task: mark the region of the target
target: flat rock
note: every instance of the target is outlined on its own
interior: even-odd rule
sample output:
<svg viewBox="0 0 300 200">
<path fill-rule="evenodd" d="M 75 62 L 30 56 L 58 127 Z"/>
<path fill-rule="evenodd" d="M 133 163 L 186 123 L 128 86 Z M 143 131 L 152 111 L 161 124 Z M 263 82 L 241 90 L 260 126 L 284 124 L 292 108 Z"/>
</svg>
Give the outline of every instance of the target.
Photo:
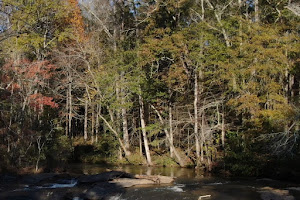
<svg viewBox="0 0 300 200">
<path fill-rule="evenodd" d="M 100 174 L 92 175 L 86 175 L 79 177 L 78 182 L 82 184 L 89 183 L 103 182 L 107 182 L 117 178 L 134 178 L 134 176 L 130 174 L 124 172 L 118 171 L 111 171 L 109 172 L 105 172 Z"/>
<path fill-rule="evenodd" d="M 47 179 L 50 179 L 56 176 L 58 174 L 52 173 L 43 173 L 39 174 L 36 174 L 26 175 L 21 179 L 21 183 L 28 184 L 36 184 Z"/>
<path fill-rule="evenodd" d="M 151 180 L 157 184 L 169 184 L 173 182 L 174 181 L 174 177 L 165 176 L 157 175 L 135 175 L 135 178 L 140 179 L 146 179 Z"/>
<path fill-rule="evenodd" d="M 120 178 L 110 181 L 110 183 L 114 183 L 118 185 L 126 188 L 138 185 L 152 185 L 165 184 L 169 184 L 173 182 L 174 180 L 174 178 L 165 176 L 155 175 L 151 176 L 145 175 L 135 175 L 135 178 Z"/>
<path fill-rule="evenodd" d="M 113 183 L 119 186 L 126 188 L 138 185 L 153 185 L 157 184 L 157 183 L 151 180 L 147 179 L 134 179 L 126 178 L 123 178 L 119 179 L 114 179 L 114 180 L 109 182 L 109 183 Z"/>
<path fill-rule="evenodd" d="M 263 187 L 265 188 L 260 188 L 262 189 L 258 192 L 261 194 L 261 199 L 264 200 L 295 200 L 295 198 L 294 197 L 290 195 L 288 190 L 274 189 L 276 188 L 267 187 Z"/>
<path fill-rule="evenodd" d="M 124 188 L 112 183 L 104 182 L 97 184 L 86 192 L 84 199 L 91 200 L 103 200 L 110 199 L 110 197 L 115 196 L 119 196 L 123 193 L 125 192 Z"/>
</svg>

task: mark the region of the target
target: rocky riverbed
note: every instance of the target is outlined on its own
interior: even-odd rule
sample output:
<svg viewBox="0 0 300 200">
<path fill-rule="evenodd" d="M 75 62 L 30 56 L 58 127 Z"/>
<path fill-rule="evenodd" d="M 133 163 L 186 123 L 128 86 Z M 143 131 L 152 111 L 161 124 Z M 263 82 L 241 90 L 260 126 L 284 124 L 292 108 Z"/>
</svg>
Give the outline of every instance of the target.
<svg viewBox="0 0 300 200">
<path fill-rule="evenodd" d="M 125 191 L 125 188 L 136 186 L 171 184 L 174 180 L 172 177 L 163 176 L 157 175 L 158 176 L 135 175 L 119 171 L 111 171 L 93 175 L 74 176 L 66 174 L 45 173 L 21 176 L 9 175 L 2 175 L 0 185 L 0 199 L 15 200 L 45 200 L 74 199 L 103 200 L 110 199 L 113 197 L 122 195 Z"/>
<path fill-rule="evenodd" d="M 113 169 L 112 171 L 104 171 L 107 170 L 96 166 L 91 166 L 82 171 L 75 169 L 76 173 L 71 171 L 67 173 L 47 173 L 24 175 L 12 175 L 10 174 L 0 175 L 0 199 L 7 200 L 151 200 L 155 199 L 174 200 L 207 200 L 275 200 L 295 200 L 300 199 L 300 184 L 269 179 L 258 179 L 226 178 L 205 176 L 198 174 L 192 169 L 172 168 L 142 168 L 130 167 Z"/>
</svg>

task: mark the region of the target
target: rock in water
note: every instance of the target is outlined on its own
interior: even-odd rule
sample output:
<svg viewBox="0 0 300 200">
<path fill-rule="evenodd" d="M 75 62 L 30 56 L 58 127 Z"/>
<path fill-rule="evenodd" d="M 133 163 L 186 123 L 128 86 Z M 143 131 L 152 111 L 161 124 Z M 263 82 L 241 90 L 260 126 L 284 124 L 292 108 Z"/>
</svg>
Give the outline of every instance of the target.
<svg viewBox="0 0 300 200">
<path fill-rule="evenodd" d="M 99 183 L 87 191 L 85 196 L 84 199 L 93 200 L 103 200 L 110 199 L 110 197 L 118 195 L 120 195 L 125 192 L 124 188 L 121 187 L 115 184 L 110 183 L 106 182 L 101 182 L 103 183 Z"/>
<path fill-rule="evenodd" d="M 124 187 L 126 188 L 138 185 L 152 185 L 165 184 L 169 184 L 173 182 L 174 180 L 174 178 L 170 177 L 157 175 L 157 176 L 138 175 L 136 175 L 134 179 L 130 178 L 121 178 L 110 181 L 110 183 L 114 183 L 122 187 Z"/>
<path fill-rule="evenodd" d="M 86 175 L 79 177 L 78 182 L 81 183 L 90 183 L 103 182 L 107 182 L 117 178 L 133 178 L 135 177 L 131 174 L 119 171 L 112 171 L 108 172 L 105 172 L 100 174 L 92 175 Z"/>
<path fill-rule="evenodd" d="M 293 196 L 289 195 L 289 191 L 287 190 L 282 190 L 269 187 L 263 187 L 265 188 L 260 188 L 262 189 L 258 192 L 261 194 L 261 199 L 266 200 L 295 200 L 295 198 Z"/>
<path fill-rule="evenodd" d="M 151 180 L 145 179 L 132 179 L 126 178 L 122 178 L 120 179 L 115 179 L 109 182 L 112 183 L 113 183 L 119 186 L 126 188 L 131 187 L 137 185 L 150 185 L 157 184 Z"/>
<path fill-rule="evenodd" d="M 146 179 L 151 180 L 157 184 L 169 184 L 173 182 L 174 181 L 174 177 L 165 176 L 157 175 L 135 175 L 135 178 L 140 179 Z"/>
</svg>

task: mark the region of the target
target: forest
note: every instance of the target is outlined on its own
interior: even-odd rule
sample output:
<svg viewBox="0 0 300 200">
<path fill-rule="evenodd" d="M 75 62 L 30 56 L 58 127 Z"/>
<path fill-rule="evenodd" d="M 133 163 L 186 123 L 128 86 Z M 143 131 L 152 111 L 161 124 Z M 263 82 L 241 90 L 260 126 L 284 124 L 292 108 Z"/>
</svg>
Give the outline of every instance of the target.
<svg viewBox="0 0 300 200">
<path fill-rule="evenodd" d="M 119 164 L 190 167 L 209 172 L 216 172 L 228 175 L 246 176 L 300 174 L 300 89 L 300 4 L 295 0 L 80 0 L 0 0 L 0 172 L 26 170 L 36 171 L 50 169 L 72 162 L 108 164 Z"/>
</svg>

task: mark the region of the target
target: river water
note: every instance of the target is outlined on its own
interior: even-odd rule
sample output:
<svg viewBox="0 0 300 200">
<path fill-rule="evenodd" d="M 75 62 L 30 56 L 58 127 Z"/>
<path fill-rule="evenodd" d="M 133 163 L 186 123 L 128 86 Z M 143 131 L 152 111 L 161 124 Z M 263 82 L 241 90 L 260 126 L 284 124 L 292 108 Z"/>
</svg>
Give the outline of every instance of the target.
<svg viewBox="0 0 300 200">
<path fill-rule="evenodd" d="M 99 165 L 84 165 L 71 165 L 69 169 L 71 173 L 82 174 L 95 174 L 110 170 L 119 170 L 134 174 L 158 175 L 162 175 L 176 177 L 174 184 L 170 185 L 151 186 L 143 187 L 135 187 L 126 189 L 126 192 L 118 196 L 113 197 L 112 200 L 116 199 L 123 200 L 196 200 L 200 199 L 204 200 L 208 199 L 215 200 L 255 200 L 259 199 L 268 200 L 287 200 L 300 199 L 300 184 L 284 182 L 265 178 L 257 179 L 253 178 L 249 179 L 237 178 L 225 178 L 210 176 L 204 176 L 193 169 L 169 167 L 156 167 L 134 166 L 108 166 L 104 167 Z"/>
</svg>

